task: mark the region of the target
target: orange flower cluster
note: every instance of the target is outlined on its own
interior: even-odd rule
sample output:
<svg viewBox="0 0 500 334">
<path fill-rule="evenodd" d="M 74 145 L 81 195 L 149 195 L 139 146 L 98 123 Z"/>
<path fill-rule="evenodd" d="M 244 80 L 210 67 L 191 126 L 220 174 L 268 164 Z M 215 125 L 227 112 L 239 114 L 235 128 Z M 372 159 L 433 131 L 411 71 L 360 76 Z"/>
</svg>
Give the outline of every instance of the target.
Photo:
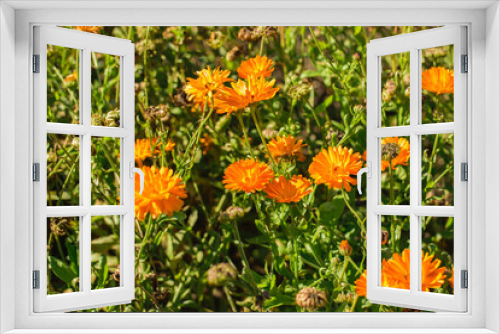
<svg viewBox="0 0 500 334">
<path fill-rule="evenodd" d="M 454 71 L 446 69 L 442 67 L 433 67 L 422 72 L 422 88 L 437 95 L 449 93 L 454 93 Z"/>
<path fill-rule="evenodd" d="M 196 72 L 198 78 L 188 78 L 188 83 L 185 88 L 185 92 L 188 96 L 188 100 L 195 104 L 194 112 L 197 109 L 204 110 L 207 99 L 210 108 L 213 98 L 214 107 L 217 113 L 232 113 L 245 108 L 253 103 L 273 98 L 280 88 L 274 88 L 275 80 L 267 81 L 265 78 L 271 75 L 274 69 L 272 60 L 265 57 L 258 56 L 243 62 L 238 69 L 239 76 L 245 80 L 240 79 L 236 82 L 229 77 L 230 71 L 217 68 L 213 71 L 209 68 Z M 230 82 L 231 87 L 224 86 L 226 82 Z"/>
<path fill-rule="evenodd" d="M 143 221 L 148 213 L 149 213 L 154 220 L 162 214 L 166 214 L 170 217 L 175 212 L 180 210 L 184 204 L 183 199 L 187 197 L 187 193 L 180 177 L 174 174 L 173 170 L 163 167 L 159 170 L 154 167 L 148 167 L 146 166 L 142 168 L 145 175 L 144 182 L 144 190 L 142 194 L 139 193 L 140 189 L 139 177 L 136 173 L 135 188 L 135 214 L 138 220 Z"/>
<path fill-rule="evenodd" d="M 410 253 L 409 249 L 405 249 L 401 255 L 394 253 L 391 259 L 387 260 L 384 259 L 382 265 L 381 279 L 383 287 L 387 287 L 410 290 Z M 441 263 L 440 259 L 434 259 L 433 255 L 431 255 L 422 251 L 422 281 L 421 290 L 428 292 L 432 289 L 440 288 L 443 285 L 446 275 L 444 274 L 446 267 L 440 267 Z M 358 296 L 366 296 L 366 285 L 367 279 L 365 270 L 358 280 L 355 281 L 355 291 Z"/>
<path fill-rule="evenodd" d="M 312 192 L 312 187 L 311 189 L 312 182 L 306 178 L 301 175 L 294 175 L 290 180 L 286 180 L 284 176 L 280 176 L 280 177 L 270 182 L 264 189 L 264 191 L 267 195 L 266 197 L 274 200 L 279 203 L 283 203 L 298 202 L 307 195 Z"/>
<path fill-rule="evenodd" d="M 304 144 L 302 139 L 297 139 L 290 135 L 285 137 L 278 136 L 270 141 L 268 145 L 269 150 L 273 158 L 278 162 L 286 158 L 290 158 L 291 159 L 295 158 L 301 162 L 305 161 L 306 157 L 304 156 L 301 148 L 308 145 Z"/>
<path fill-rule="evenodd" d="M 138 166 L 142 166 L 144 160 L 149 157 L 152 157 L 153 155 L 161 153 L 160 147 L 160 143 L 159 143 L 157 138 L 153 138 L 149 139 L 137 139 L 135 145 L 135 160 Z M 172 151 L 176 144 L 169 140 L 165 147 L 165 151 Z M 150 149 L 153 147 L 153 150 Z"/>
<path fill-rule="evenodd" d="M 336 147 L 329 147 L 328 149 L 324 149 L 317 155 L 313 159 L 313 161 L 309 167 L 309 171 L 316 184 L 324 184 L 333 189 L 341 189 L 344 187 L 347 191 L 351 191 L 351 185 L 356 185 L 358 181 L 350 175 L 356 175 L 363 165 L 360 154 L 352 150 L 341 146 Z"/>
<path fill-rule="evenodd" d="M 240 160 L 229 165 L 225 171 L 223 182 L 225 184 L 225 188 L 234 191 L 242 191 L 246 193 L 255 193 L 256 191 L 260 191 L 265 188 L 265 187 L 274 176 L 274 172 L 270 169 L 266 163 L 260 162 L 254 159 L 246 159 L 244 160 Z"/>
<path fill-rule="evenodd" d="M 73 82 L 77 81 L 78 77 L 77 71 L 75 70 L 73 70 L 73 73 L 67 76 L 62 80 L 65 82 Z"/>
</svg>

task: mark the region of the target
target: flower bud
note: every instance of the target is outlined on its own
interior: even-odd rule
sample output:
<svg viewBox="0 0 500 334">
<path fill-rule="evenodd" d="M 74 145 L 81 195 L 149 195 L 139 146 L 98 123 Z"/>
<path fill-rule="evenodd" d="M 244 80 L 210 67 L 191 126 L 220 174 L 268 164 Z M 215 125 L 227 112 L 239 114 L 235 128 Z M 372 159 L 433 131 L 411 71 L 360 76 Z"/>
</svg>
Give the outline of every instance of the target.
<svg viewBox="0 0 500 334">
<path fill-rule="evenodd" d="M 47 163 L 56 163 L 58 159 L 57 153 L 53 150 L 50 150 L 47 154 Z"/>
<path fill-rule="evenodd" d="M 278 135 L 278 131 L 271 129 L 267 128 L 262 131 L 264 138 L 269 140 L 272 139 Z"/>
<path fill-rule="evenodd" d="M 163 105 L 160 105 L 156 106 L 151 106 L 145 109 L 145 118 L 150 121 L 159 120 L 167 120 L 169 116 L 168 111 L 168 106 Z M 180 93 L 176 95 L 179 95 L 183 93 Z"/>
<path fill-rule="evenodd" d="M 211 286 L 223 286 L 236 278 L 238 274 L 236 269 L 232 265 L 228 263 L 220 263 L 213 266 L 208 270 L 207 274 L 208 284 Z"/>
<path fill-rule="evenodd" d="M 75 136 L 72 141 L 72 144 L 75 149 L 75 150 L 79 150 L 80 148 L 80 140 L 79 136 Z"/>
<path fill-rule="evenodd" d="M 410 96 L 410 87 L 406 88 L 406 89 L 404 93 L 405 96 L 408 97 Z"/>
<path fill-rule="evenodd" d="M 311 287 L 305 287 L 299 291 L 296 296 L 296 304 L 304 309 L 308 311 L 313 311 L 317 309 L 325 306 L 327 302 L 326 299 L 326 293 L 315 288 Z"/>
<path fill-rule="evenodd" d="M 343 240 L 340 245 L 339 250 L 339 254 L 343 256 L 349 256 L 352 254 L 353 250 L 351 246 L 349 244 L 347 240 Z"/>
<path fill-rule="evenodd" d="M 389 80 L 385 83 L 384 87 L 387 92 L 392 95 L 395 93 L 396 89 L 397 86 L 395 82 L 391 80 Z"/>
<path fill-rule="evenodd" d="M 354 113 L 360 113 L 364 111 L 365 109 L 363 105 L 355 105 L 353 109 Z"/>
</svg>

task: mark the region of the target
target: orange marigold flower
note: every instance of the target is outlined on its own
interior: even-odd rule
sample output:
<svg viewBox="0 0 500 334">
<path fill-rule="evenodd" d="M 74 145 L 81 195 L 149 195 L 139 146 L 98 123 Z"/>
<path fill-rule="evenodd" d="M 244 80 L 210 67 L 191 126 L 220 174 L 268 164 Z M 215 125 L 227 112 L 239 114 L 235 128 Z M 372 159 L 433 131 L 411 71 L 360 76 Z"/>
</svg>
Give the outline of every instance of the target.
<svg viewBox="0 0 500 334">
<path fill-rule="evenodd" d="M 294 175 L 290 180 L 286 180 L 284 176 L 280 176 L 280 177 L 271 181 L 264 189 L 264 191 L 267 195 L 266 197 L 274 200 L 279 203 L 284 203 L 297 202 L 307 195 L 312 192 L 312 187 L 311 189 L 312 182 L 306 178 L 301 175 Z"/>
<path fill-rule="evenodd" d="M 213 142 L 209 135 L 205 133 L 203 136 L 199 141 L 202 147 L 202 152 L 204 155 L 207 154 L 213 143 Z"/>
<path fill-rule="evenodd" d="M 102 26 L 76 26 L 75 30 L 76 29 L 78 31 L 88 32 L 90 33 L 99 34 L 99 33 L 102 28 Z"/>
<path fill-rule="evenodd" d="M 438 95 L 441 94 L 454 93 L 454 71 L 446 69 L 442 67 L 433 67 L 422 72 L 422 88 Z"/>
<path fill-rule="evenodd" d="M 265 77 L 258 77 L 251 76 L 246 81 L 240 80 L 235 83 L 231 83 L 232 88 L 226 87 L 219 91 L 216 97 L 216 105 L 218 113 L 231 113 L 245 108 L 249 105 L 253 103 L 271 99 L 275 96 L 279 89 L 279 87 L 273 88 L 275 81 L 275 79 L 266 82 Z"/>
<path fill-rule="evenodd" d="M 239 67 L 237 71 L 239 76 L 240 77 L 245 79 L 251 76 L 262 77 L 267 77 L 271 75 L 274 70 L 273 65 L 273 61 L 265 56 L 263 57 L 258 55 L 254 58 L 251 58 L 248 60 L 242 62 Z"/>
<path fill-rule="evenodd" d="M 73 82 L 77 81 L 78 77 L 77 71 L 75 70 L 73 70 L 73 73 L 65 77 L 63 81 L 66 82 Z"/>
<path fill-rule="evenodd" d="M 358 296 L 363 297 L 361 296 L 366 296 L 367 286 L 367 270 L 365 269 L 363 273 L 361 275 L 355 282 L 355 291 Z M 381 282 L 381 286 L 386 287 L 390 287 L 390 283 L 388 279 L 386 273 L 382 272 Z"/>
<path fill-rule="evenodd" d="M 391 259 L 387 260 L 383 259 L 382 270 L 387 276 L 389 282 L 389 286 L 402 289 L 410 289 L 410 253 L 409 249 L 405 249 L 401 255 L 394 253 Z M 422 291 L 429 292 L 431 288 L 434 289 L 442 286 L 446 275 L 444 274 L 446 267 L 440 267 L 441 263 L 439 259 L 433 259 L 433 255 L 431 255 L 422 251 Z"/>
<path fill-rule="evenodd" d="M 135 159 L 138 165 L 142 167 L 142 162 L 147 158 L 157 154 L 161 154 L 160 145 L 161 145 L 157 138 L 153 138 L 149 139 L 137 139 L 135 145 Z M 165 151 L 172 151 L 176 144 L 169 140 L 169 141 L 165 146 Z M 152 152 L 151 147 L 154 147 Z"/>
<path fill-rule="evenodd" d="M 317 155 L 313 159 L 313 161 L 309 167 L 309 171 L 316 184 L 325 184 L 329 187 L 335 189 L 340 189 L 343 187 L 348 191 L 352 190 L 350 185 L 356 185 L 356 178 L 351 177 L 351 175 L 356 175 L 362 166 L 363 162 L 359 153 L 354 153 L 352 149 L 340 146 L 336 147 L 329 147 L 328 149 L 324 149 Z"/>
<path fill-rule="evenodd" d="M 271 154 L 274 159 L 278 162 L 284 158 L 288 157 L 291 158 L 295 158 L 301 162 L 305 161 L 306 157 L 304 156 L 301 148 L 308 145 L 304 144 L 302 139 L 297 139 L 291 135 L 283 137 L 278 136 L 274 138 L 268 143 L 268 147 Z"/>
<path fill-rule="evenodd" d="M 159 170 L 154 167 L 149 168 L 148 166 L 142 168 L 145 175 L 144 182 L 144 190 L 142 194 L 139 193 L 140 187 L 138 174 L 136 174 L 135 191 L 135 214 L 138 220 L 143 221 L 148 213 L 149 213 L 154 220 L 162 214 L 166 214 L 170 217 L 175 212 L 180 210 L 184 204 L 183 199 L 187 197 L 187 193 L 180 177 L 174 174 L 173 170 L 163 167 Z"/>
<path fill-rule="evenodd" d="M 340 245 L 339 248 L 339 254 L 343 256 L 349 256 L 351 255 L 353 251 L 352 247 L 348 242 L 347 240 L 342 240 Z"/>
<path fill-rule="evenodd" d="M 451 271 L 451 275 L 448 279 L 448 281 L 449 285 L 453 288 L 451 289 L 454 289 L 454 269 L 453 267 Z"/>
<path fill-rule="evenodd" d="M 223 183 L 225 184 L 225 188 L 234 191 L 242 191 L 246 193 L 254 193 L 265 188 L 265 187 L 274 176 L 274 172 L 269 168 L 267 164 L 258 161 L 254 159 L 246 159 L 244 160 L 240 160 L 229 165 L 225 171 Z"/>
<path fill-rule="evenodd" d="M 405 138 L 399 137 L 388 137 L 382 139 L 381 142 L 382 149 L 381 150 L 382 157 L 381 170 L 385 171 L 387 167 L 391 164 L 392 165 L 392 169 L 396 169 L 397 165 L 407 166 L 410 155 L 410 145 L 409 141 Z"/>
<path fill-rule="evenodd" d="M 221 70 L 217 68 L 212 71 L 208 65 L 207 68 L 196 72 L 197 78 L 187 78 L 188 82 L 184 89 L 185 93 L 188 95 L 187 100 L 195 104 L 195 108 L 200 108 L 203 112 L 208 96 L 209 100 L 209 108 L 210 106 L 210 96 L 214 97 L 219 90 L 224 87 L 224 83 L 234 81 L 229 78 L 230 72 L 229 70 Z"/>
</svg>

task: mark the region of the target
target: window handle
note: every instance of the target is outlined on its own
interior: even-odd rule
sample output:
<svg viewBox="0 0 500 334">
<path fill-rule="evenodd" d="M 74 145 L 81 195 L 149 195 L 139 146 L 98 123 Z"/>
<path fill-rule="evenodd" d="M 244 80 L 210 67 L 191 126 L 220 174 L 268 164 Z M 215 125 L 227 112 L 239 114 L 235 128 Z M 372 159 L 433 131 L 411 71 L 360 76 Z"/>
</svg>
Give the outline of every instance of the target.
<svg viewBox="0 0 500 334">
<path fill-rule="evenodd" d="M 362 194 L 361 186 L 362 178 L 361 176 L 365 173 L 367 173 L 367 178 L 370 179 L 372 175 L 371 170 L 371 162 L 367 162 L 367 167 L 363 168 L 360 169 L 357 174 L 357 187 L 359 194 Z"/>
<path fill-rule="evenodd" d="M 137 168 L 134 167 L 134 161 L 133 161 L 129 163 L 130 178 L 132 178 L 133 179 L 135 175 L 133 174 L 137 173 L 139 174 L 140 180 L 140 190 L 139 194 L 142 194 L 144 189 L 144 177 L 145 179 L 144 173 L 141 169 Z"/>
</svg>

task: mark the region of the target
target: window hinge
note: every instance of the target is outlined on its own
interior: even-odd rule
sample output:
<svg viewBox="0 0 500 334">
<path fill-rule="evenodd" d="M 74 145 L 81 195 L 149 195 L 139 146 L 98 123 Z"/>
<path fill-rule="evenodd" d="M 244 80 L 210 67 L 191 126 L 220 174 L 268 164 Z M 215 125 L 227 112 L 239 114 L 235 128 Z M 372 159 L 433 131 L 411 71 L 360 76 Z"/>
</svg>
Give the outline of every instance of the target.
<svg viewBox="0 0 500 334">
<path fill-rule="evenodd" d="M 38 54 L 34 54 L 33 57 L 33 73 L 40 73 L 40 55 Z"/>
<path fill-rule="evenodd" d="M 466 270 L 461 270 L 461 288 L 463 289 L 467 289 L 468 287 L 468 271 Z"/>
<path fill-rule="evenodd" d="M 40 271 L 38 270 L 34 270 L 32 276 L 33 274 L 32 280 L 33 278 L 33 286 L 32 284 L 33 289 L 40 289 Z"/>
<path fill-rule="evenodd" d="M 468 73 L 468 55 L 462 54 L 461 57 L 461 73 Z"/>
<path fill-rule="evenodd" d="M 40 180 L 40 164 L 38 163 L 34 163 L 32 173 L 33 173 L 32 178 L 34 182 L 39 182 Z"/>
<path fill-rule="evenodd" d="M 461 163 L 461 181 L 468 181 L 468 164 L 466 163 Z"/>
</svg>

